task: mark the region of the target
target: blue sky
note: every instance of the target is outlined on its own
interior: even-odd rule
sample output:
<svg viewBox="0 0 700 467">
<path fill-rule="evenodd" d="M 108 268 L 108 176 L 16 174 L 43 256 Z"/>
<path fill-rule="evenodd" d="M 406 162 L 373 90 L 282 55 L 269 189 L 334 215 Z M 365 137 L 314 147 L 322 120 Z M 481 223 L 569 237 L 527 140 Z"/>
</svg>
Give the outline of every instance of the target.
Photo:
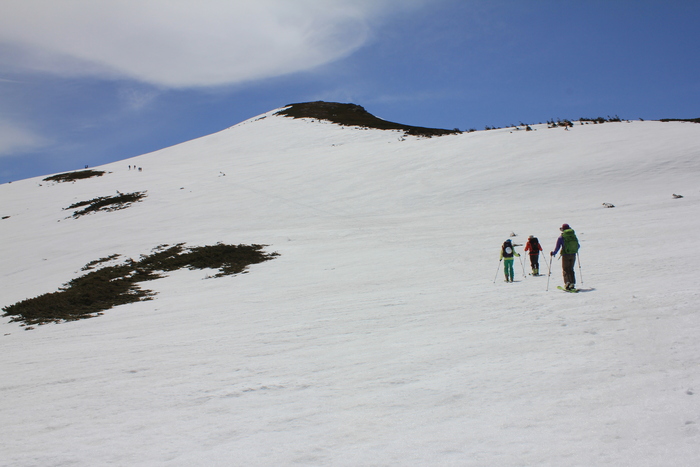
<svg viewBox="0 0 700 467">
<path fill-rule="evenodd" d="M 10 0 L 4 3 L 0 26 L 0 183 L 118 161 L 209 134 L 289 103 L 319 100 L 357 103 L 381 118 L 403 124 L 464 130 L 558 119 L 618 115 L 624 119 L 700 118 L 700 1 L 598 0 L 579 1 L 519 0 L 162 0 L 71 0 Z"/>
</svg>

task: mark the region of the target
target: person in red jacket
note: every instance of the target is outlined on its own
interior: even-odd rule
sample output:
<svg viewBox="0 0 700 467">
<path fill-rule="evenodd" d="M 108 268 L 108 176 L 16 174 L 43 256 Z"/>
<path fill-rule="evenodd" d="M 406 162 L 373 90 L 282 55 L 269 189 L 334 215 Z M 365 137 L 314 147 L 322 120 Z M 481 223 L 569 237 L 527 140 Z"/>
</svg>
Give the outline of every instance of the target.
<svg viewBox="0 0 700 467">
<path fill-rule="evenodd" d="M 539 276 L 539 259 L 540 251 L 542 251 L 542 247 L 539 243 L 538 239 L 532 235 L 530 235 L 524 249 L 525 252 L 529 252 L 530 261 L 532 270 L 532 274 L 535 276 Z"/>
</svg>

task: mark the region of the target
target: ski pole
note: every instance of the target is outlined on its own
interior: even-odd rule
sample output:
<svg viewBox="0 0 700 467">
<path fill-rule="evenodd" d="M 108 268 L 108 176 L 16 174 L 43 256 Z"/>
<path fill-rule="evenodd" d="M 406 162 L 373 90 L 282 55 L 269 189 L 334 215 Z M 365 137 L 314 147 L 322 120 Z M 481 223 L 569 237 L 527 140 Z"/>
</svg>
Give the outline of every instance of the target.
<svg viewBox="0 0 700 467">
<path fill-rule="evenodd" d="M 518 256 L 521 264 L 522 270 L 523 268 L 523 273 L 525 278 L 527 277 L 526 270 L 525 272 L 523 261 L 521 256 Z"/>
<path fill-rule="evenodd" d="M 579 275 L 581 280 L 581 284 L 583 284 L 584 283 L 582 275 L 582 272 L 580 258 L 578 252 L 576 253 L 579 266 Z"/>
<path fill-rule="evenodd" d="M 547 284 L 546 291 L 548 291 L 549 284 L 551 275 L 551 266 L 553 258 L 554 255 L 550 255 L 550 260 L 548 269 L 549 269 Z"/>
<path fill-rule="evenodd" d="M 500 267 L 502 259 L 499 259 L 499 262 L 495 277 L 493 283 L 495 284 L 498 274 L 500 270 Z"/>
<path fill-rule="evenodd" d="M 548 271 L 551 275 L 551 269 L 549 265 L 548 266 L 546 260 L 546 256 L 545 258 L 545 262 L 544 260 L 545 265 L 547 265 L 548 269 Z M 544 254 L 541 250 L 539 253 L 543 256 L 545 256 Z"/>
</svg>

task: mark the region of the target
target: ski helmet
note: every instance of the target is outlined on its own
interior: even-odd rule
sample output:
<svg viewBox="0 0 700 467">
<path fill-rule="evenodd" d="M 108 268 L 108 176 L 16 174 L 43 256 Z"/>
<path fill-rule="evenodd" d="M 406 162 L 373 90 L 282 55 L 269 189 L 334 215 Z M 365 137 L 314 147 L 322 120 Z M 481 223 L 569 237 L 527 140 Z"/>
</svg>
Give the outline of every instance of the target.
<svg viewBox="0 0 700 467">
<path fill-rule="evenodd" d="M 565 224 L 567 223 L 563 224 L 561 228 L 559 229 L 562 230 L 566 230 L 570 229 L 570 228 L 569 224 Z"/>
</svg>

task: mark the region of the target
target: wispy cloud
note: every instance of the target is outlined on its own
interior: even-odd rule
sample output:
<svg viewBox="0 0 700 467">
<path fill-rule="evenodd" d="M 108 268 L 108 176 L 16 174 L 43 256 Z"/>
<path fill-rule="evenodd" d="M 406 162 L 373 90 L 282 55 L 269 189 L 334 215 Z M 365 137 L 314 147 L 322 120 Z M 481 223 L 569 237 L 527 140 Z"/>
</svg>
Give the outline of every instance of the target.
<svg viewBox="0 0 700 467">
<path fill-rule="evenodd" d="M 150 89 L 146 90 L 133 87 L 126 87 L 120 89 L 118 93 L 119 98 L 126 110 L 133 111 L 138 111 L 144 109 L 156 99 L 159 94 L 157 91 Z"/>
<path fill-rule="evenodd" d="M 18 71 L 32 70 L 72 76 L 126 77 L 162 87 L 189 87 L 231 84 L 306 70 L 344 57 L 366 43 L 373 19 L 393 9 L 404 9 L 427 3 L 427 0 L 208 0 L 125 0 L 116 2 L 112 0 L 25 0 L 4 5 L 0 21 L 0 64 Z"/>
<path fill-rule="evenodd" d="M 0 120 L 0 157 L 15 156 L 22 152 L 35 149 L 46 146 L 49 142 L 46 138 L 16 124 L 11 122 Z"/>
</svg>

